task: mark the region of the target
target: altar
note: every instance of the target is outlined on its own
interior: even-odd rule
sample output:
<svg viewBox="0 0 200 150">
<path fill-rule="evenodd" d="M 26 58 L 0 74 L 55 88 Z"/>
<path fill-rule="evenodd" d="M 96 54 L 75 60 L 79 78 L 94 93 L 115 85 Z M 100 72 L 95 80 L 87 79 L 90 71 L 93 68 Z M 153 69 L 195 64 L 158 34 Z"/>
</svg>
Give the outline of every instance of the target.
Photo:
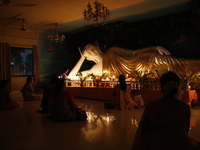
<svg viewBox="0 0 200 150">
<path fill-rule="evenodd" d="M 120 75 L 124 75 L 126 79 L 126 84 L 129 84 L 131 88 L 131 96 L 134 101 L 134 96 L 141 95 L 145 104 L 150 100 L 157 99 L 163 96 L 160 90 L 160 78 L 162 74 L 168 71 L 175 71 L 182 75 L 181 81 L 180 85 L 182 85 L 181 89 L 192 89 L 188 83 L 195 79 L 196 82 L 200 79 L 198 74 L 199 68 L 194 69 L 194 73 L 190 71 L 190 75 L 196 75 L 196 77 L 190 80 L 186 74 L 187 70 L 191 70 L 187 64 L 189 63 L 184 60 L 176 58 L 170 54 L 170 52 L 160 46 L 152 47 L 145 48 L 137 50 L 130 50 L 117 47 L 112 47 L 107 50 L 105 54 L 101 51 L 99 47 L 91 44 L 87 44 L 81 52 L 81 57 L 73 68 L 68 75 L 66 85 L 73 94 L 75 98 L 76 97 L 92 99 L 114 101 L 113 91 L 113 87 L 119 83 L 118 79 Z M 183 94 L 181 100 L 189 104 L 193 101 L 197 103 L 198 99 L 197 92 L 194 90 L 183 90 Z M 91 61 L 95 63 L 89 70 L 84 70 L 80 71 L 85 59 Z"/>
<path fill-rule="evenodd" d="M 72 93 L 74 97 L 81 98 L 93 99 L 107 101 L 112 101 L 114 100 L 114 96 L 112 95 L 113 91 L 113 88 L 106 88 L 100 87 L 102 88 L 94 87 L 67 87 Z M 136 95 L 141 95 L 144 101 L 144 103 L 146 103 L 150 100 L 157 99 L 163 96 L 160 90 L 146 89 L 132 89 L 131 92 L 131 96 L 133 100 Z M 197 90 L 184 90 L 183 93 L 181 100 L 189 104 L 193 101 L 196 103 L 198 102 L 198 97 L 196 91 Z"/>
</svg>

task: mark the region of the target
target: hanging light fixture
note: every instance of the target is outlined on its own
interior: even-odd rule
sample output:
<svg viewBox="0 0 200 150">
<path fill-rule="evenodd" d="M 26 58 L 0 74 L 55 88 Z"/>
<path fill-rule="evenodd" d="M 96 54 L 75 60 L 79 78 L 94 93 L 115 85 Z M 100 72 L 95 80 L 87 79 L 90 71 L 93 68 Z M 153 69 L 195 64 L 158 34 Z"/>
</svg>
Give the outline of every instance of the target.
<svg viewBox="0 0 200 150">
<path fill-rule="evenodd" d="M 63 44 L 65 40 L 65 36 L 63 35 L 59 36 L 57 28 L 58 24 L 56 22 L 55 24 L 56 28 L 55 33 L 55 35 L 49 35 L 48 37 L 51 42 L 55 42 L 56 43 L 60 42 L 60 44 Z"/>
<path fill-rule="evenodd" d="M 94 12 L 93 9 L 90 3 L 88 3 L 87 8 L 88 9 L 84 9 L 83 16 L 84 14 L 84 19 L 86 20 L 88 24 L 91 22 L 95 23 L 96 24 L 100 22 L 104 22 L 109 19 L 109 18 L 111 14 L 110 10 L 101 3 L 97 2 L 97 0 L 96 1 L 95 3 L 94 1 Z"/>
</svg>

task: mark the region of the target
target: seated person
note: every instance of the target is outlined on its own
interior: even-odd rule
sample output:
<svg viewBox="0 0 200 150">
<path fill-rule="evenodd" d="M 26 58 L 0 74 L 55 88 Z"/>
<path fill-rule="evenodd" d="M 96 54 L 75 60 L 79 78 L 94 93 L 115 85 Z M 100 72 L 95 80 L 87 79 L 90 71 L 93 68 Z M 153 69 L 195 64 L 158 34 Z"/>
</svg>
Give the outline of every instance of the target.
<svg viewBox="0 0 200 150">
<path fill-rule="evenodd" d="M 59 77 L 62 78 L 64 80 L 68 79 L 67 78 L 68 69 L 65 69 L 61 76 Z"/>
<path fill-rule="evenodd" d="M 33 87 L 33 81 L 32 77 L 28 76 L 30 77 L 27 77 L 26 82 L 21 91 L 22 92 L 24 101 L 33 101 L 40 100 L 42 99 L 38 96 L 33 95 L 34 92 Z"/>
<path fill-rule="evenodd" d="M 76 120 L 77 114 L 77 112 L 81 112 L 82 111 L 75 103 L 72 95 L 70 91 L 68 91 L 65 85 L 65 83 L 63 79 L 62 78 L 58 78 L 56 81 L 54 89 L 48 104 L 48 111 L 50 112 L 50 116 L 53 120 L 58 121 L 71 121 Z"/>
<path fill-rule="evenodd" d="M 1 80 L 0 83 L 0 110 L 12 110 L 10 109 L 20 108 L 20 104 L 16 103 L 17 102 L 12 102 L 12 100 L 10 98 L 10 92 L 8 88 L 8 81 L 6 80 Z"/>
<path fill-rule="evenodd" d="M 134 107 L 137 108 L 143 108 L 144 106 L 144 102 L 141 94 L 137 95 L 135 95 L 134 98 L 135 103 L 136 102 L 138 106 Z"/>
<path fill-rule="evenodd" d="M 68 74 L 68 70 L 69 69 L 65 68 L 63 73 L 61 74 L 60 79 L 61 77 L 64 81 L 66 85 L 67 86 L 68 86 L 67 77 L 68 79 L 67 72 Z"/>
<path fill-rule="evenodd" d="M 188 133 L 190 129 L 190 122 L 191 110 L 189 105 L 179 100 L 181 94 L 180 89 L 180 79 L 178 75 L 170 71 L 163 74 L 160 79 L 161 85 L 161 92 L 163 93 L 163 97 L 153 100 L 148 101 L 146 105 L 145 104 L 145 109 L 140 120 L 138 128 L 136 132 L 132 150 L 168 150 L 172 149 L 181 150 L 200 150 L 200 141 L 199 141 L 192 137 L 190 137 Z"/>
<path fill-rule="evenodd" d="M 48 102 L 50 98 L 52 92 L 53 92 L 55 84 L 57 77 L 58 76 L 53 76 L 51 80 L 50 85 L 49 85 L 44 88 L 43 95 L 40 107 L 43 109 L 41 110 L 37 110 L 37 112 L 42 113 L 48 113 Z"/>
<path fill-rule="evenodd" d="M 113 94 L 115 97 L 115 98 L 113 102 L 114 107 L 115 109 L 124 110 L 129 109 L 133 109 L 133 108 L 138 106 L 138 104 L 132 100 L 131 95 L 131 90 L 129 86 L 129 85 L 126 84 L 125 77 L 124 75 L 120 75 L 119 78 L 119 83 L 121 84 L 116 85 L 114 88 Z"/>
</svg>

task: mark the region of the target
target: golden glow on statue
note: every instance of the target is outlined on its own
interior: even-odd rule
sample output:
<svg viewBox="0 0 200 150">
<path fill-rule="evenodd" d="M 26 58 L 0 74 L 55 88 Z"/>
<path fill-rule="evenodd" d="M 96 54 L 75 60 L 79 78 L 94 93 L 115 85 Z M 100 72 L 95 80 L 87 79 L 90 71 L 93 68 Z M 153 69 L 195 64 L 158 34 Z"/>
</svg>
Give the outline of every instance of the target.
<svg viewBox="0 0 200 150">
<path fill-rule="evenodd" d="M 103 54 L 99 48 L 91 44 L 87 44 L 89 45 L 86 45 L 82 52 L 80 50 L 81 56 L 81 57 L 77 63 L 71 71 L 68 76 L 68 78 L 73 79 L 77 78 L 77 74 L 79 73 L 83 76 L 81 77 L 85 77 L 89 74 L 92 74 L 96 76 L 100 76 L 104 75 L 105 77 L 109 76 L 110 77 L 113 75 L 117 77 L 122 74 L 124 75 L 128 74 L 129 76 L 135 72 L 136 71 L 141 73 L 143 76 L 145 72 L 149 73 L 150 72 L 156 73 L 158 72 L 161 74 L 165 72 L 170 70 L 175 72 L 179 74 L 186 71 L 186 62 L 183 60 L 172 56 L 169 51 L 160 46 L 150 47 L 137 50 L 130 50 L 117 47 L 113 47 L 107 50 L 107 52 Z M 85 59 L 92 61 L 96 63 L 91 69 L 79 72 L 80 69 Z"/>
</svg>

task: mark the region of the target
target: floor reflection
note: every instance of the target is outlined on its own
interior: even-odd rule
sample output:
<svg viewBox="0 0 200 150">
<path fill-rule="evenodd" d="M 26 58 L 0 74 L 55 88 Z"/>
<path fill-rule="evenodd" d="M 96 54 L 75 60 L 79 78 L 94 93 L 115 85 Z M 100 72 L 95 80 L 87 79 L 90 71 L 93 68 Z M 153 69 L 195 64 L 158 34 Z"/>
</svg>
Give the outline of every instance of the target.
<svg viewBox="0 0 200 150">
<path fill-rule="evenodd" d="M 99 114 L 101 115 L 98 115 L 93 112 L 86 112 L 86 113 L 88 117 L 87 119 L 88 121 L 89 122 L 99 119 L 107 122 L 108 123 L 115 120 L 117 119 L 112 115 L 109 113 L 104 114 L 106 115 Z"/>
<path fill-rule="evenodd" d="M 101 101 L 82 99 L 75 99 L 76 103 L 86 111 L 88 118 L 86 121 L 62 122 L 55 122 L 47 118 L 47 114 L 40 114 L 36 112 L 40 105 L 40 101 L 34 102 L 23 102 L 23 108 L 9 111 L 0 111 L 0 144 L 1 150 L 8 150 L 12 149 L 21 150 L 45 150 L 43 149 L 53 150 L 57 149 L 62 150 L 70 149 L 77 150 L 81 149 L 94 150 L 119 150 L 121 149 L 126 150 L 130 150 L 134 137 L 136 131 L 142 114 L 144 109 L 127 110 L 123 111 L 117 110 L 108 110 L 103 108 L 105 102 Z M 195 106 L 195 108 L 192 108 L 191 121 L 191 127 L 190 134 L 195 137 L 200 139 L 200 106 Z"/>
</svg>

